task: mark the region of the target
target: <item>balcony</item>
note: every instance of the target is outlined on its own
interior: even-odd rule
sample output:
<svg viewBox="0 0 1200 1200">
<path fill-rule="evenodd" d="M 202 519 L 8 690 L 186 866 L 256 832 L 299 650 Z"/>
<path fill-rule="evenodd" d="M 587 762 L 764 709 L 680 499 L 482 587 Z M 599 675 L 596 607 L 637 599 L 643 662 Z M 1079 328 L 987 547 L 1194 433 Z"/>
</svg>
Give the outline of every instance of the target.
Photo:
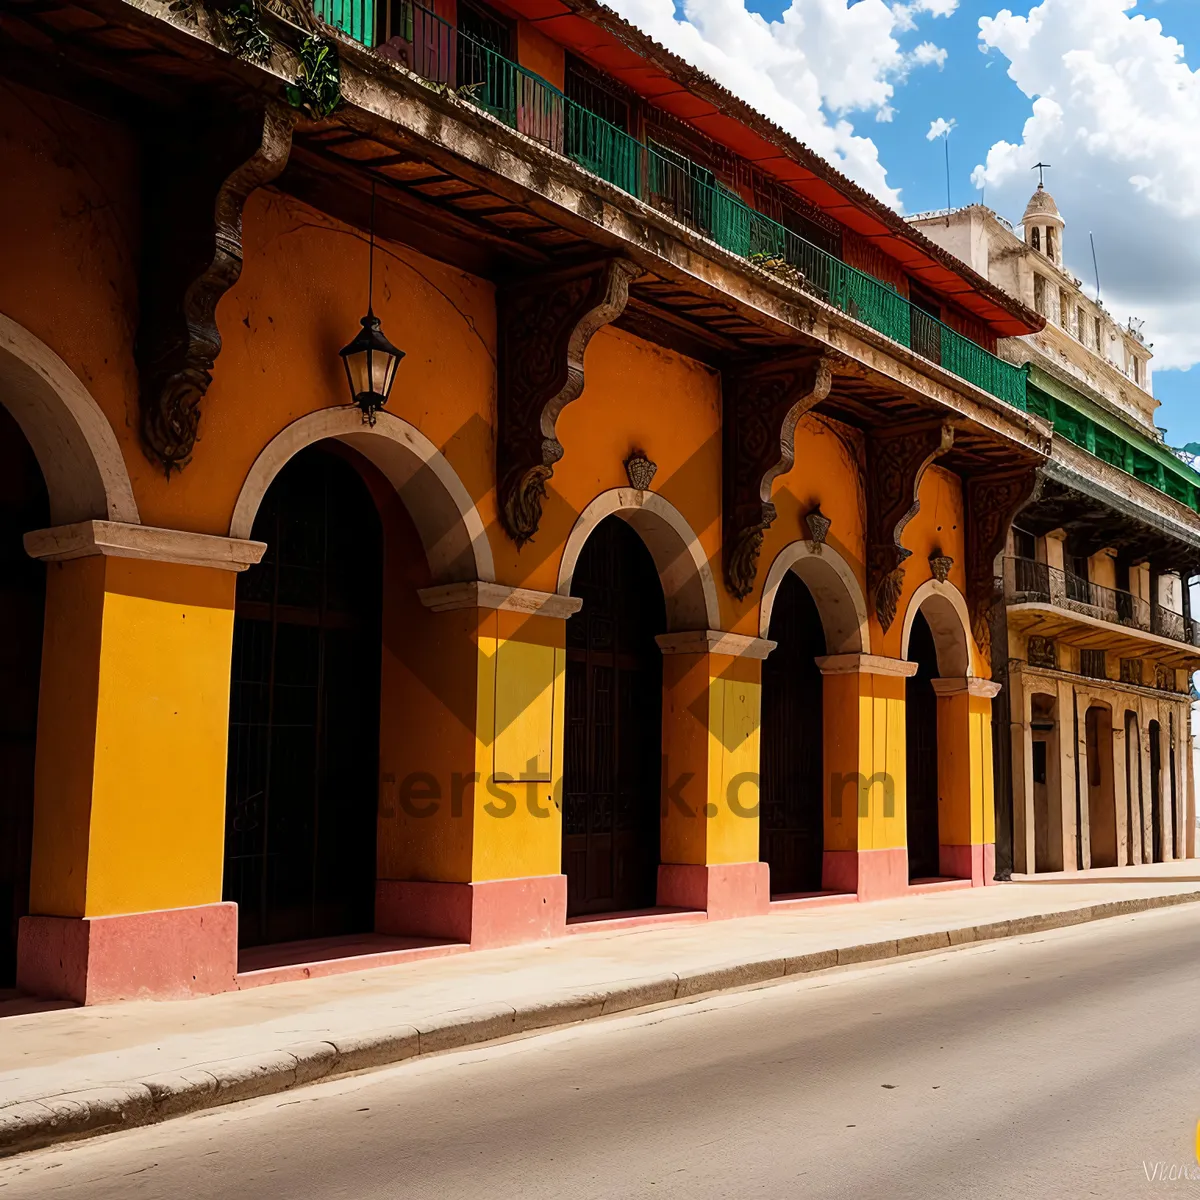
<svg viewBox="0 0 1200 1200">
<path fill-rule="evenodd" d="M 1004 558 L 1004 595 L 1009 607 L 1009 624 L 1029 635 L 1065 639 L 1082 649 L 1096 649 L 1131 658 L 1150 653 L 1165 665 L 1200 669 L 1200 629 L 1194 621 L 1178 612 L 1151 604 L 1127 591 L 1105 587 L 1046 563 L 1018 557 Z"/>
<path fill-rule="evenodd" d="M 665 146 L 639 140 L 573 100 L 553 85 L 415 2 L 394 4 L 376 52 L 401 64 L 433 84 L 446 87 L 509 126 L 777 278 L 802 289 L 1017 409 L 1026 411 L 1026 369 L 1007 363 L 933 316 L 916 307 L 891 286 L 842 262 L 781 224 L 750 207 L 739 194 L 721 184 L 711 172 Z M 315 11 L 342 33 L 368 46 L 374 45 L 374 6 L 371 0 L 316 0 Z"/>
</svg>

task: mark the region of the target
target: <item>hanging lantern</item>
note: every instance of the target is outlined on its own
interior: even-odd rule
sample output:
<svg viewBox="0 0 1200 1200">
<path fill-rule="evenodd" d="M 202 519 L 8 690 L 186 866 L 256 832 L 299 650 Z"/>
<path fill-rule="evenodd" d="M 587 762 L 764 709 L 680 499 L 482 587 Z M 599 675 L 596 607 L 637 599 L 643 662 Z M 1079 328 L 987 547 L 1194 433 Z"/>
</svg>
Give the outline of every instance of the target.
<svg viewBox="0 0 1200 1200">
<path fill-rule="evenodd" d="M 361 319 L 361 329 L 355 338 L 340 351 L 351 395 L 351 403 L 359 407 L 363 414 L 364 423 L 374 426 L 377 412 L 387 403 L 399 365 L 405 354 L 391 343 L 382 331 L 380 320 L 373 314 L 373 271 L 375 204 L 375 186 L 372 180 L 370 219 L 370 236 L 367 315 Z"/>
<path fill-rule="evenodd" d="M 380 321 L 369 308 L 367 315 L 361 319 L 362 328 L 355 338 L 339 352 L 344 364 L 352 402 L 362 410 L 365 423 L 374 425 L 377 411 L 387 403 L 399 365 L 405 354 L 391 343 L 382 331 Z"/>
</svg>

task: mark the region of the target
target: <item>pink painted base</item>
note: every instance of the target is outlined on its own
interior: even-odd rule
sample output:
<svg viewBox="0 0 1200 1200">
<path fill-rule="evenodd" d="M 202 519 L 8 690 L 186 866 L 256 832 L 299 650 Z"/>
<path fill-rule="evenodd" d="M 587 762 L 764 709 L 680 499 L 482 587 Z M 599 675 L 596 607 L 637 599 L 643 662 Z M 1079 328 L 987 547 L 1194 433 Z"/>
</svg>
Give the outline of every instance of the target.
<svg viewBox="0 0 1200 1200">
<path fill-rule="evenodd" d="M 473 949 L 504 946 L 559 937 L 565 933 L 567 888 L 566 875 L 556 875 L 469 883 L 381 880 L 376 883 L 376 933 L 398 936 L 432 938 L 469 944 Z"/>
<path fill-rule="evenodd" d="M 985 886 L 995 883 L 995 848 L 993 843 L 968 845 L 943 845 L 939 847 L 939 870 L 943 877 L 970 880 L 973 886 Z"/>
<path fill-rule="evenodd" d="M 837 892 L 856 892 L 860 901 L 866 901 L 889 898 L 905 894 L 908 889 L 908 861 L 906 847 L 888 849 L 852 851 L 825 851 L 823 857 L 823 890 Z"/>
<path fill-rule="evenodd" d="M 660 864 L 658 872 L 657 898 L 659 906 L 704 911 L 710 920 L 728 919 L 767 914 L 769 902 L 769 866 L 762 862 L 704 865 L 682 864 Z"/>
<path fill-rule="evenodd" d="M 220 904 L 91 918 L 24 916 L 19 924 L 17 977 L 18 989 L 36 996 L 93 1004 L 140 998 L 178 999 L 232 990 L 237 984 L 237 911 L 235 903 Z"/>
<path fill-rule="evenodd" d="M 566 932 L 570 935 L 577 934 L 622 932 L 635 929 L 656 928 L 666 925 L 692 925 L 706 923 L 709 916 L 703 911 L 661 907 L 652 909 L 583 915 L 568 918 Z"/>
<path fill-rule="evenodd" d="M 319 939 L 249 948 L 240 953 L 237 986 L 240 990 L 273 984 L 361 971 L 378 967 L 392 966 L 465 952 L 470 948 L 466 944 L 417 938 L 390 938 L 375 934 L 366 934 Z"/>
</svg>

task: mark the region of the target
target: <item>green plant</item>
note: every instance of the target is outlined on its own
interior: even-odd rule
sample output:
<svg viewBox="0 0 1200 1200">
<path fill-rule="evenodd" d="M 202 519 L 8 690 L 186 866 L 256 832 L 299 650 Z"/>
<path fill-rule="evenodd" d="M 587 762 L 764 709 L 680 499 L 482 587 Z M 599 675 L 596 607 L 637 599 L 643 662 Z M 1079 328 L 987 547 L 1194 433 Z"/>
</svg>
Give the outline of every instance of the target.
<svg viewBox="0 0 1200 1200">
<path fill-rule="evenodd" d="M 271 51 L 270 37 L 262 26 L 256 0 L 237 0 L 219 13 L 220 17 L 237 55 L 244 60 L 255 63 L 265 63 L 269 59 Z"/>
<path fill-rule="evenodd" d="M 303 110 L 315 119 L 325 118 L 332 114 L 342 102 L 339 61 L 335 47 L 318 36 L 310 35 L 305 38 L 299 50 L 300 72 L 295 85 L 287 87 L 287 99 L 292 106 Z"/>
<path fill-rule="evenodd" d="M 779 255 L 761 252 L 757 252 L 749 255 L 749 260 L 752 264 L 784 281 L 798 286 L 804 282 L 804 276 L 801 270 Z"/>
</svg>

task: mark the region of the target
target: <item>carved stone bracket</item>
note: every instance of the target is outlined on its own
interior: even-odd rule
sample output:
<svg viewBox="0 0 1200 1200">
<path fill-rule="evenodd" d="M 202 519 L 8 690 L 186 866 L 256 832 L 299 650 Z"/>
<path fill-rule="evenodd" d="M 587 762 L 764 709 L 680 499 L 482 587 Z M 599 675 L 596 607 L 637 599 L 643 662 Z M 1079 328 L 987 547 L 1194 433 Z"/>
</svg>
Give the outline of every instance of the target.
<svg viewBox="0 0 1200 1200">
<path fill-rule="evenodd" d="M 965 480 L 964 494 L 967 529 L 966 596 L 974 639 L 982 649 L 990 645 L 990 617 L 995 597 L 995 558 L 1004 548 L 1009 529 L 1015 516 L 1033 497 L 1040 477 L 1036 466 L 1030 466 L 971 476 Z"/>
<path fill-rule="evenodd" d="M 564 450 L 555 433 L 556 420 L 564 407 L 579 396 L 584 386 L 583 355 L 594 333 L 620 316 L 628 300 L 629 285 L 641 269 L 628 260 L 614 259 L 524 280 L 501 287 L 497 298 L 498 324 L 498 420 L 497 465 L 500 517 L 507 532 L 520 546 L 537 533 L 548 481 Z"/>
<path fill-rule="evenodd" d="M 867 440 L 868 477 L 866 481 L 868 557 L 868 586 L 881 627 L 885 632 L 894 621 L 904 576 L 904 562 L 912 553 L 901 545 L 904 529 L 919 510 L 918 492 L 925 469 L 953 446 L 954 430 L 947 422 L 904 427 L 870 433 Z"/>
<path fill-rule="evenodd" d="M 735 597 L 743 600 L 753 589 L 764 535 L 777 516 L 770 496 L 774 481 L 793 467 L 795 429 L 799 419 L 828 395 L 832 380 L 831 362 L 827 356 L 807 354 L 787 358 L 773 359 L 726 371 L 723 378 L 724 565 L 726 586 Z"/>
<path fill-rule="evenodd" d="M 248 195 L 280 174 L 290 153 L 294 114 L 287 107 L 271 104 L 256 111 L 212 108 L 185 129 L 173 120 L 149 131 L 145 140 L 144 236 L 140 298 L 141 320 L 135 348 L 140 377 L 140 427 L 146 454 L 169 473 L 186 465 L 194 449 L 201 405 L 222 343 L 214 317 L 217 303 L 239 277 L 242 265 L 242 211 Z"/>
</svg>

